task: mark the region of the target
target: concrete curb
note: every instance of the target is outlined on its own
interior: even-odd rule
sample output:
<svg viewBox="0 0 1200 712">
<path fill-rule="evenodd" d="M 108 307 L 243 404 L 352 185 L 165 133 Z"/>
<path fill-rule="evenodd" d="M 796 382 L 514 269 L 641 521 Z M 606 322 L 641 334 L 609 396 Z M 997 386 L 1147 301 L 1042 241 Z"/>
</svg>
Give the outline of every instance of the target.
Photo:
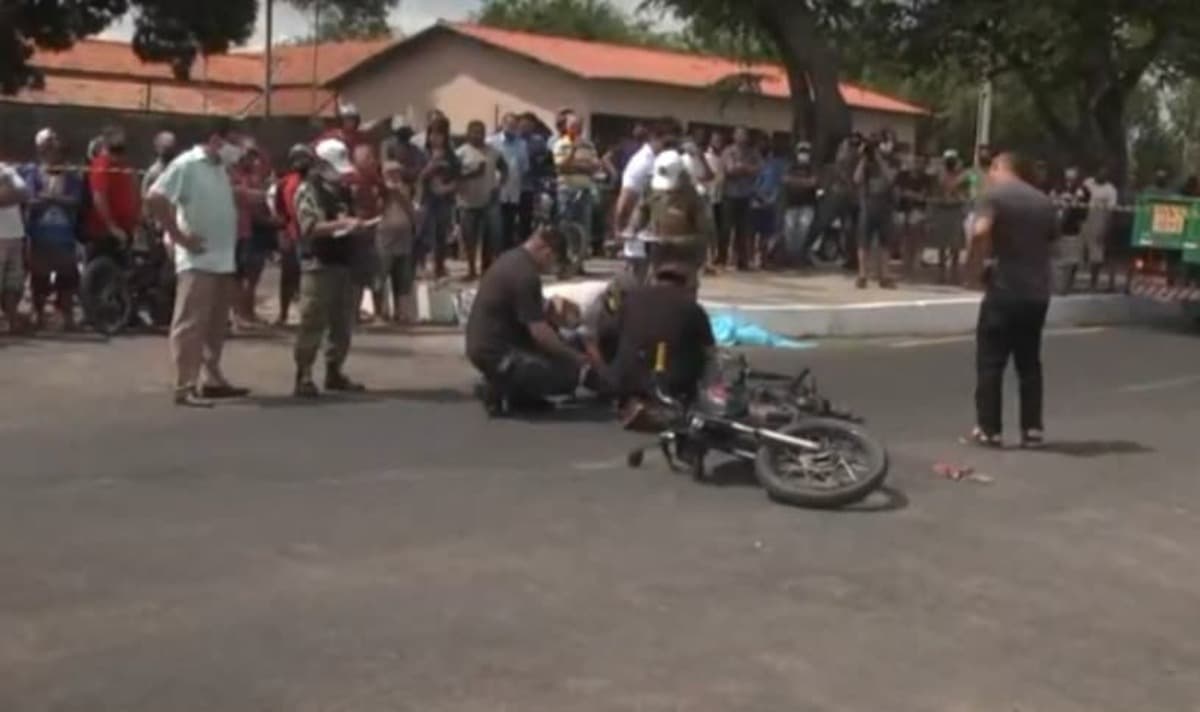
<svg viewBox="0 0 1200 712">
<path fill-rule="evenodd" d="M 705 301 L 708 309 L 731 312 L 782 335 L 795 338 L 900 336 L 931 336 L 968 333 L 975 329 L 981 295 L 926 300 L 883 302 L 843 305 L 747 305 Z M 1052 299 L 1047 325 L 1057 327 L 1164 324 L 1182 323 L 1186 316 L 1180 306 L 1125 295 L 1073 295 Z"/>
</svg>

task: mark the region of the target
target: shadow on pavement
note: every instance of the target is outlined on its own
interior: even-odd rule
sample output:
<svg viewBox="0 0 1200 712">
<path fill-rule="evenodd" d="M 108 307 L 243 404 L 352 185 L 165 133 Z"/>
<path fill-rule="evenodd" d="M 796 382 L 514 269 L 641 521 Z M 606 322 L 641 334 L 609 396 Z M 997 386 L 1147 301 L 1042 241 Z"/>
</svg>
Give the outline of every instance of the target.
<svg viewBox="0 0 1200 712">
<path fill-rule="evenodd" d="M 552 410 L 535 413 L 515 413 L 508 415 L 503 419 L 520 422 L 541 424 L 570 423 L 616 423 L 616 418 L 612 405 L 596 401 L 587 401 L 572 403 L 562 404 Z"/>
<path fill-rule="evenodd" d="M 309 399 L 298 398 L 290 394 L 282 395 L 264 395 L 247 397 L 243 402 L 263 409 L 282 408 L 306 408 L 352 404 L 366 404 L 395 401 L 409 401 L 415 403 L 456 404 L 475 400 L 471 394 L 463 391 L 445 388 L 435 389 L 392 389 L 372 390 L 359 394 L 323 393 L 319 398 Z"/>
<path fill-rule="evenodd" d="M 891 512 L 906 509 L 911 502 L 905 493 L 889 484 L 885 484 L 857 503 L 846 507 L 825 511 L 836 513 L 857 514 Z M 737 459 L 728 459 L 709 469 L 710 484 L 719 487 L 747 487 L 760 488 L 752 463 Z"/>
<path fill-rule="evenodd" d="M 1136 455 L 1153 453 L 1153 449 L 1137 442 L 1121 440 L 1086 440 L 1082 441 L 1063 441 L 1049 442 L 1037 452 L 1080 458 L 1093 458 L 1117 455 Z"/>
</svg>

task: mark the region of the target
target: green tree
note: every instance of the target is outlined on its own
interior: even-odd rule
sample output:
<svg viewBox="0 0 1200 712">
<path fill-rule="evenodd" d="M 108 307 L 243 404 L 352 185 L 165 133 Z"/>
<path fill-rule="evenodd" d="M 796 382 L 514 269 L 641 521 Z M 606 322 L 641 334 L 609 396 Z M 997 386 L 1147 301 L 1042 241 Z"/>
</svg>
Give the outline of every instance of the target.
<svg viewBox="0 0 1200 712">
<path fill-rule="evenodd" d="M 388 23 L 390 12 L 399 5 L 400 0 L 286 0 L 291 6 L 318 19 L 313 36 L 319 41 L 336 41 L 352 39 L 370 39 L 390 36 L 392 31 Z"/>
<path fill-rule="evenodd" d="M 796 132 L 810 137 L 820 156 L 830 158 L 838 142 L 851 131 L 850 112 L 840 92 L 839 79 L 841 60 L 838 48 L 841 38 L 849 36 L 850 30 L 862 24 L 871 5 L 885 0 L 815 0 L 782 2 L 778 0 L 646 0 L 646 6 L 669 10 L 694 26 L 693 36 L 707 42 L 724 42 L 741 49 L 744 55 L 775 57 L 782 64 L 788 79 Z"/>
<path fill-rule="evenodd" d="M 481 8 L 473 16 L 474 21 L 488 26 L 596 41 L 669 47 L 678 45 L 676 39 L 672 34 L 656 32 L 647 18 L 631 16 L 607 0 L 485 0 Z"/>
<path fill-rule="evenodd" d="M 1046 134 L 1077 162 L 1092 163 L 1105 156 L 1120 177 L 1127 176 L 1129 106 L 1147 77 L 1154 75 L 1171 80 L 1200 66 L 1200 49 L 1192 39 L 1200 29 L 1200 5 L 1193 0 L 971 0 L 874 0 L 869 17 L 875 23 L 869 33 L 899 49 L 899 56 L 910 68 L 954 68 L 980 80 L 986 77 L 1014 79 Z"/>
<path fill-rule="evenodd" d="M 187 77 L 195 57 L 201 53 L 220 53 L 247 40 L 253 31 L 258 7 L 256 0 L 206 0 L 202 2 L 183 2 L 176 0 L 3 0 L 0 4 L 0 91 L 11 93 L 40 82 L 40 74 L 27 63 L 36 47 L 65 50 L 80 39 L 100 33 L 126 14 L 133 12 L 135 31 L 132 45 L 138 56 L 147 61 L 169 63 L 178 77 Z"/>
</svg>

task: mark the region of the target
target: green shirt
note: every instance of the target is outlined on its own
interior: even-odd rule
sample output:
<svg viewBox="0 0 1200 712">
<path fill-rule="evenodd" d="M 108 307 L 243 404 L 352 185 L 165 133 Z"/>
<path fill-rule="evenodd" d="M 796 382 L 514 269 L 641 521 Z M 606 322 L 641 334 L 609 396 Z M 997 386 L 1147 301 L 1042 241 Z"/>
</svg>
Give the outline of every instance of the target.
<svg viewBox="0 0 1200 712">
<path fill-rule="evenodd" d="M 183 232 L 201 237 L 204 241 L 204 252 L 195 254 L 177 245 L 174 251 L 177 272 L 192 270 L 221 274 L 229 274 L 235 272 L 235 252 L 237 237 L 237 217 L 232 186 L 225 165 L 209 159 L 203 147 L 197 146 L 175 159 L 161 174 L 150 189 L 151 193 L 163 195 L 175 205 L 177 225 Z"/>
</svg>

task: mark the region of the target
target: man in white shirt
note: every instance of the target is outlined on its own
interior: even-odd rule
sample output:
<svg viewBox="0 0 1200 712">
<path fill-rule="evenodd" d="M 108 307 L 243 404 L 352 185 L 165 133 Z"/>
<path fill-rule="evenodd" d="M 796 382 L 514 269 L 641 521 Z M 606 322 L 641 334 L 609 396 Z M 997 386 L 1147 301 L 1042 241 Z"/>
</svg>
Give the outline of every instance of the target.
<svg viewBox="0 0 1200 712">
<path fill-rule="evenodd" d="M 242 397 L 249 391 L 232 386 L 223 375 L 220 363 L 235 286 L 235 250 L 237 239 L 237 217 L 233 190 L 227 170 L 239 161 L 243 152 L 242 137 L 231 120 L 223 119 L 215 123 L 205 142 L 178 156 L 163 172 L 147 192 L 151 213 L 173 246 L 177 276 L 176 300 L 169 340 L 174 372 L 174 402 L 180 406 L 211 407 L 211 399 Z M 199 381 L 203 366 L 204 382 Z"/>
<path fill-rule="evenodd" d="M 1105 248 L 1111 221 L 1111 214 L 1118 202 L 1118 191 L 1109 178 L 1109 169 L 1103 165 L 1093 177 L 1084 182 L 1090 195 L 1087 216 L 1082 227 L 1081 234 L 1083 246 L 1083 263 L 1090 269 L 1090 284 L 1093 291 L 1097 289 L 1102 268 L 1107 264 Z M 1114 285 L 1115 273 L 1110 271 L 1109 280 L 1111 289 Z"/>
<path fill-rule="evenodd" d="M 518 240 L 521 194 L 523 185 L 530 163 L 527 143 L 518 130 L 518 120 L 515 114 L 509 113 L 502 118 L 500 131 L 493 135 L 489 141 L 490 145 L 501 153 L 508 168 L 507 178 L 500 187 L 499 196 L 500 226 L 500 250 L 504 251 L 513 247 L 523 240 Z"/>
<path fill-rule="evenodd" d="M 485 272 L 501 251 L 498 220 L 493 219 L 497 204 L 498 189 L 507 182 L 508 168 L 501 152 L 487 143 L 485 126 L 482 121 L 473 120 L 467 126 L 467 139 L 456 151 L 462 169 L 458 193 L 458 203 L 460 210 L 460 224 L 469 272 L 467 279 L 472 282 L 480 272 Z M 476 254 L 480 251 L 480 271 L 476 270 Z"/>
<path fill-rule="evenodd" d="M 19 333 L 26 326 L 19 316 L 19 306 L 24 289 L 25 273 L 23 256 L 25 232 L 21 206 L 29 199 L 29 192 L 26 184 L 13 166 L 0 162 L 0 305 L 11 333 Z"/>
<path fill-rule="evenodd" d="M 640 199 L 648 193 L 653 174 L 655 157 L 662 151 L 674 147 L 678 142 L 681 131 L 678 121 L 668 118 L 658 121 L 651 132 L 650 139 L 630 158 L 623 173 L 616 211 L 616 223 L 619 234 L 627 227 L 634 210 Z"/>
</svg>

